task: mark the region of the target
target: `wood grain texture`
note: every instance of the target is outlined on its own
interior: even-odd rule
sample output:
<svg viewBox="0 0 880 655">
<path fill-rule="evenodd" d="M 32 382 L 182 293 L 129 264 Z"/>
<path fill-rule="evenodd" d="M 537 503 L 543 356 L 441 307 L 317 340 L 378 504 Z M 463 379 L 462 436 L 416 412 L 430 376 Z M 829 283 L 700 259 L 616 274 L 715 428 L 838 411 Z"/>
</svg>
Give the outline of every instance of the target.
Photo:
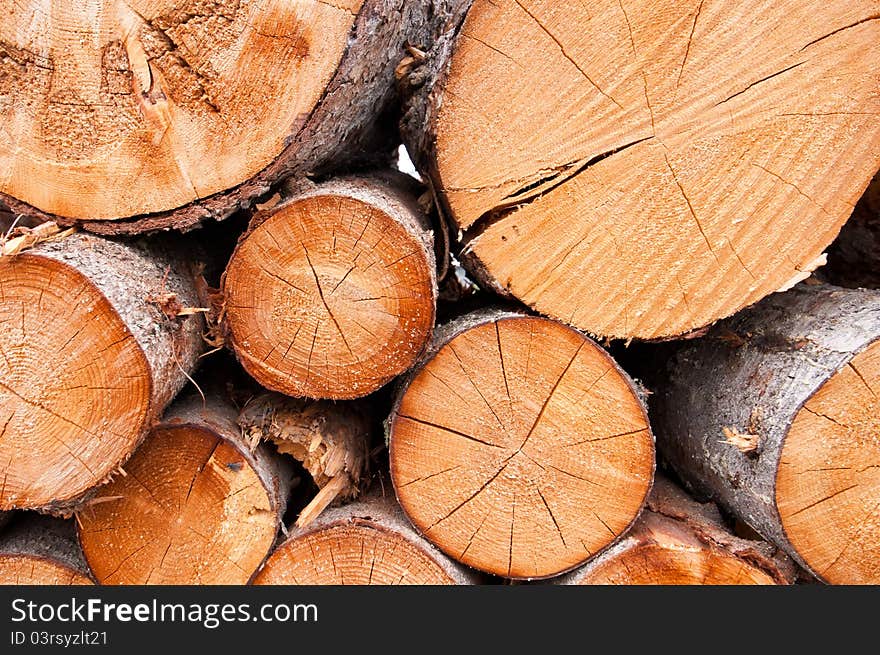
<svg viewBox="0 0 880 655">
<path fill-rule="evenodd" d="M 131 459 L 122 474 L 101 488 L 96 499 L 77 514 L 80 538 L 87 561 L 97 580 L 103 584 L 245 584 L 267 555 L 276 538 L 289 494 L 291 469 L 264 444 L 251 450 L 241 437 L 236 421 L 237 412 L 214 396 L 204 404 L 199 396 L 189 396 L 176 402 Z"/>
<path fill-rule="evenodd" d="M 241 207 L 249 207 L 282 178 L 389 159 L 396 137 L 387 118 L 394 96 L 394 70 L 405 51 L 405 42 L 431 44 L 434 22 L 444 11 L 445 2 L 404 2 L 400 0 L 307 0 L 135 1 L 15 2 L 4 0 L 0 44 L 0 200 L 15 210 L 63 222 L 81 222 L 92 230 L 107 233 L 135 233 L 172 227 L 190 229 L 206 219 L 223 219 Z"/>
<path fill-rule="evenodd" d="M 171 318 L 162 311 L 160 300 L 170 294 L 181 307 L 198 307 L 191 262 L 170 245 L 145 242 L 126 244 L 84 234 L 75 234 L 59 241 L 45 242 L 16 256 L 0 257 L 0 445 L 0 507 L 67 511 L 120 466 L 131 454 L 149 428 L 185 383 L 204 347 L 201 337 L 204 322 L 199 314 Z"/>
<path fill-rule="evenodd" d="M 658 475 L 644 511 L 632 529 L 620 541 L 584 566 L 553 581 L 560 584 L 597 585 L 756 585 L 790 584 L 795 576 L 794 563 L 767 542 L 745 539 L 735 536 L 724 524 L 718 509 L 710 503 L 697 503 L 666 478 Z"/>
<path fill-rule="evenodd" d="M 244 367 L 264 387 L 293 396 L 335 399 L 350 399 L 368 395 L 411 367 L 429 343 L 436 310 L 437 286 L 432 233 L 410 190 L 397 177 L 339 178 L 295 193 L 278 206 L 255 215 L 252 230 L 240 241 L 224 275 L 225 322 L 231 347 Z"/>
<path fill-rule="evenodd" d="M 388 489 L 386 495 L 378 487 L 356 502 L 328 510 L 306 528 L 294 528 L 286 541 L 279 546 L 254 578 L 253 584 L 288 585 L 316 584 L 321 585 L 426 585 L 474 584 L 479 580 L 475 573 L 449 559 L 413 530 Z"/>
<path fill-rule="evenodd" d="M 815 267 L 880 165 L 880 102 L 877 69 L 870 63 L 880 55 L 880 5 L 875 1 L 753 1 L 734 4 L 712 0 L 609 0 L 586 4 L 525 0 L 476 0 L 432 56 L 447 59 L 426 64 L 431 82 L 417 86 L 402 122 L 406 139 L 465 239 L 464 261 L 485 286 L 513 296 L 546 315 L 601 336 L 650 339 L 684 334 L 732 313 L 789 284 Z"/>
<path fill-rule="evenodd" d="M 388 424 L 391 476 L 401 506 L 419 530 L 450 556 L 474 568 L 509 578 L 538 578 L 556 575 L 580 564 L 616 540 L 638 515 L 651 484 L 654 465 L 653 439 L 643 406 L 631 381 L 601 348 L 582 334 L 551 320 L 505 312 L 489 311 L 470 314 L 439 328 L 429 355 L 403 382 Z"/>
</svg>

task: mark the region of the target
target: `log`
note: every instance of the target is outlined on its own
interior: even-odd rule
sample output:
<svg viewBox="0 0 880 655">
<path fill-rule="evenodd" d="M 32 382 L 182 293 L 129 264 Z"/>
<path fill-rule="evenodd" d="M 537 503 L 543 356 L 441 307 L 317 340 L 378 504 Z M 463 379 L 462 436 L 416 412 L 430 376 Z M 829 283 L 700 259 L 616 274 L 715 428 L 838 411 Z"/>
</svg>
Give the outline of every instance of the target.
<svg viewBox="0 0 880 655">
<path fill-rule="evenodd" d="M 795 580 L 795 565 L 782 552 L 766 542 L 736 537 L 724 524 L 717 507 L 710 503 L 701 504 L 693 500 L 666 478 L 658 475 L 644 511 L 634 526 L 622 540 L 582 567 L 553 581 L 559 584 L 582 585 L 610 584 L 617 585 L 727 585 L 754 584 L 759 585 L 790 584 Z"/>
<path fill-rule="evenodd" d="M 774 295 L 733 318 L 718 324 L 704 337 L 686 344 L 666 360 L 665 371 L 655 379 L 650 413 L 662 455 L 698 494 L 708 495 L 770 541 L 783 548 L 802 565 L 826 583 L 880 583 L 880 525 L 877 486 L 880 481 L 880 446 L 876 437 L 880 424 L 880 291 L 848 290 L 825 285 L 811 286 L 803 284 L 786 293 Z"/>
<path fill-rule="evenodd" d="M 544 0 L 474 0 L 413 74 L 419 76 L 407 105 L 402 125 L 405 141 L 421 172 L 429 176 L 451 222 L 464 233 L 463 261 L 484 286 L 515 297 L 543 314 L 605 337 L 655 339 L 684 334 L 709 324 L 803 278 L 816 266 L 880 165 L 880 69 L 870 63 L 880 57 L 880 3 L 815 0 L 786 3 L 761 2 L 713 3 L 652 0 L 561 3 Z"/>
<path fill-rule="evenodd" d="M 73 521 L 34 514 L 28 514 L 15 518 L 12 525 L 0 533 L 0 585 L 94 585 L 93 580 L 84 561 L 77 539 Z"/>
<path fill-rule="evenodd" d="M 250 399 L 241 410 L 238 421 L 242 434 L 252 447 L 261 439 L 273 442 L 280 453 L 289 455 L 301 463 L 311 476 L 320 491 L 300 513 L 295 523 L 296 527 L 306 527 L 333 501 L 353 499 L 359 494 L 362 479 L 368 474 L 370 442 L 373 430 L 372 420 L 366 406 L 359 403 L 340 403 L 289 398 L 279 394 L 265 393 Z"/>
<path fill-rule="evenodd" d="M 654 444 L 645 409 L 633 383 L 604 350 L 582 334 L 555 321 L 499 310 L 487 310 L 463 316 L 439 328 L 427 358 L 403 381 L 388 422 L 390 471 L 399 502 L 417 529 L 450 556 L 474 568 L 507 578 L 526 579 L 550 577 L 576 567 L 615 541 L 635 520 L 650 489 L 654 467 Z"/>
<path fill-rule="evenodd" d="M 244 368 L 264 387 L 295 397 L 347 399 L 368 395 L 411 367 L 429 343 L 435 314 L 437 287 L 431 229 L 404 180 L 411 179 L 402 175 L 393 177 L 347 178 L 304 187 L 280 204 L 255 216 L 251 231 L 240 241 L 224 275 L 225 318 L 231 346 Z"/>
<path fill-rule="evenodd" d="M 85 234 L 74 234 L 63 239 L 44 241 L 14 256 L 0 256 L 0 474 L 0 510 L 32 508 L 47 512 L 69 512 L 92 488 L 102 482 L 130 456 L 151 425 L 186 382 L 203 348 L 201 334 L 204 323 L 200 314 L 185 310 L 198 307 L 191 262 L 172 245 L 164 242 L 123 243 Z"/>
<path fill-rule="evenodd" d="M 201 0 L 123 3 L 110 0 L 42 3 L 30 0 L 10 6 L 0 29 L 0 123 L 7 127 L 0 136 L 0 201 L 15 210 L 64 223 L 82 222 L 88 229 L 114 234 L 173 228 L 190 229 L 208 218 L 222 219 L 266 194 L 275 183 L 291 174 L 319 174 L 329 168 L 390 159 L 397 138 L 388 118 L 394 98 L 394 73 L 408 43 L 430 46 L 434 28 L 447 2 L 404 2 L 400 0 L 345 0 L 334 4 L 323 0 L 207 3 Z"/>
<path fill-rule="evenodd" d="M 287 463 L 263 443 L 251 450 L 239 433 L 236 410 L 215 396 L 208 396 L 205 402 L 196 394 L 177 400 L 125 467 L 125 473 L 102 487 L 100 497 L 77 514 L 80 538 L 87 562 L 100 584 L 245 584 L 271 550 L 280 527 L 289 492 L 292 472 Z"/>
<path fill-rule="evenodd" d="M 819 270 L 828 281 L 833 284 L 850 288 L 866 287 L 876 289 L 880 288 L 880 172 L 878 172 L 860 200 L 829 251 L 828 266 Z"/>
<path fill-rule="evenodd" d="M 413 530 L 388 489 L 388 494 L 377 488 L 355 502 L 327 510 L 308 527 L 292 529 L 289 538 L 276 549 L 251 582 L 256 585 L 425 585 L 476 584 L 478 580 L 475 573 L 449 559 Z"/>
</svg>

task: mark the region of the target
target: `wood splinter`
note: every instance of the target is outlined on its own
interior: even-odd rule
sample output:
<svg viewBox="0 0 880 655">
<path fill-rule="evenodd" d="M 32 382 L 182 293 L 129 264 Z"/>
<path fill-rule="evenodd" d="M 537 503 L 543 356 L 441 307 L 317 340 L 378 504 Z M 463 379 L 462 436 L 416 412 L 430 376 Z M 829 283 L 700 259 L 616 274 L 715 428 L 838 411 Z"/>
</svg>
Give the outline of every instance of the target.
<svg viewBox="0 0 880 655">
<path fill-rule="evenodd" d="M 279 452 L 290 455 L 305 466 L 320 491 L 300 513 L 295 524 L 298 528 L 307 526 L 327 507 L 337 499 L 351 499 L 358 495 L 360 483 L 367 470 L 369 461 L 369 441 L 372 429 L 370 417 L 364 405 L 358 402 L 342 403 L 289 398 L 278 394 L 266 393 L 249 400 L 243 408 L 238 419 L 243 435 L 252 447 L 261 439 L 273 441 Z"/>
</svg>

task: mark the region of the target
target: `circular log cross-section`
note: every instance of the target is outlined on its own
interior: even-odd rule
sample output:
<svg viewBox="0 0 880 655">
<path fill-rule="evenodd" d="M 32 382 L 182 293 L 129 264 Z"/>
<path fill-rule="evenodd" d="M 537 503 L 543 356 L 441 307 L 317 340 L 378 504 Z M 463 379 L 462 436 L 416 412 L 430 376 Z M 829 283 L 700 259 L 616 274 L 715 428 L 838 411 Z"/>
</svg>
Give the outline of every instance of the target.
<svg viewBox="0 0 880 655">
<path fill-rule="evenodd" d="M 467 244 L 463 261 L 485 284 L 512 295 L 543 314 L 600 336 L 651 339 L 683 334 L 723 318 L 800 279 L 815 267 L 880 165 L 880 69 L 872 63 L 880 57 L 880 5 L 877 1 L 807 0 L 792 3 L 644 0 L 562 3 L 549 0 L 474 0 L 457 35 L 427 64 L 432 82 L 411 99 L 404 126 L 409 147 L 431 178 Z"/>
<path fill-rule="evenodd" d="M 392 479 L 402 507 L 418 529 L 450 556 L 472 567 L 509 578 L 541 578 L 558 574 L 582 563 L 617 539 L 637 517 L 651 485 L 654 463 L 653 439 L 644 408 L 632 383 L 604 350 L 579 332 L 551 320 L 499 312 L 467 315 L 439 329 L 433 353 L 409 378 L 390 418 L 390 462 Z"/>
<path fill-rule="evenodd" d="M 204 410 L 198 397 L 175 404 L 127 464 L 124 473 L 102 488 L 99 501 L 78 512 L 81 541 L 87 562 L 100 584 L 245 584 L 267 555 L 274 542 L 285 505 L 288 480 L 276 457 L 261 444 L 252 454 L 240 438 L 235 423 L 235 412 L 212 399 Z"/>
<path fill-rule="evenodd" d="M 745 312 L 718 324 L 704 337 L 682 346 L 666 363 L 666 374 L 657 378 L 651 408 L 660 450 L 679 475 L 702 493 L 708 494 L 824 581 L 842 584 L 877 584 L 880 580 L 880 308 L 880 291 L 801 285 L 786 293 L 773 295 Z"/>
<path fill-rule="evenodd" d="M 245 369 L 262 385 L 291 396 L 334 399 L 361 397 L 374 391 L 414 365 L 430 339 L 435 313 L 436 294 L 435 264 L 429 231 L 409 196 L 377 180 L 339 180 L 313 188 L 256 217 L 257 226 L 238 246 L 225 273 L 226 316 L 232 347 Z"/>
<path fill-rule="evenodd" d="M 0 535 L 0 585 L 94 585 L 82 556 L 72 521 L 44 516 L 33 515 L 17 517 L 13 520 L 13 524 Z"/>
<path fill-rule="evenodd" d="M 4 481 L 0 489 L 0 509 L 31 508 L 53 511 L 69 507 L 121 465 L 144 436 L 150 424 L 182 387 L 202 348 L 200 316 L 169 318 L 147 299 L 170 292 L 182 306 L 198 306 L 188 264 L 157 248 L 122 244 L 77 233 L 57 242 L 46 242 L 25 253 L 0 258 L 0 472 Z"/>
<path fill-rule="evenodd" d="M 387 161 L 398 137 L 384 118 L 394 98 L 394 74 L 407 42 L 429 47 L 451 2 L 405 2 L 401 0 L 216 0 L 53 0 L 4 2 L 0 40 L 0 199 L 14 211 L 64 223 L 80 222 L 88 229 L 112 235 L 171 228 L 190 229 L 207 218 L 224 219 L 240 208 L 251 206 L 280 180 L 292 174 L 320 173 L 338 167 Z"/>
<path fill-rule="evenodd" d="M 328 510 L 307 528 L 295 529 L 287 540 L 278 547 L 252 581 L 257 585 L 432 585 L 473 584 L 474 576 L 463 567 L 450 560 L 414 531 L 393 499 L 372 492 L 369 496 L 348 505 Z"/>
</svg>

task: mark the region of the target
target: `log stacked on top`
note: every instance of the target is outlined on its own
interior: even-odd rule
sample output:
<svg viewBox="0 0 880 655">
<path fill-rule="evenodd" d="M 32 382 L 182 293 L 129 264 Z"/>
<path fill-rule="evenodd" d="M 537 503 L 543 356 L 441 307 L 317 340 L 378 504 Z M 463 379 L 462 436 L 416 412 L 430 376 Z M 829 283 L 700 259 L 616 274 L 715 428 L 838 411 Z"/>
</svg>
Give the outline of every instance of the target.
<svg viewBox="0 0 880 655">
<path fill-rule="evenodd" d="M 477 584 L 505 579 L 590 584 L 786 584 L 808 576 L 830 583 L 880 582 L 880 483 L 876 442 L 880 370 L 877 291 L 832 287 L 808 278 L 850 214 L 824 278 L 851 287 L 874 286 L 880 274 L 875 244 L 876 174 L 880 164 L 880 124 L 877 2 L 728 3 L 600 2 L 591 7 L 540 0 L 357 0 L 352 2 L 120 3 L 104 0 L 87 12 L 76 3 L 17 4 L 0 27 L 0 506 L 0 582 L 134 584 Z M 424 176 L 421 183 L 388 169 L 401 134 Z M 483 288 L 465 302 L 441 289 L 472 275 Z M 199 225 L 232 216 L 217 239 Z M 659 461 L 696 497 L 654 473 Z M 745 524 L 768 541 L 743 537 Z"/>
</svg>

